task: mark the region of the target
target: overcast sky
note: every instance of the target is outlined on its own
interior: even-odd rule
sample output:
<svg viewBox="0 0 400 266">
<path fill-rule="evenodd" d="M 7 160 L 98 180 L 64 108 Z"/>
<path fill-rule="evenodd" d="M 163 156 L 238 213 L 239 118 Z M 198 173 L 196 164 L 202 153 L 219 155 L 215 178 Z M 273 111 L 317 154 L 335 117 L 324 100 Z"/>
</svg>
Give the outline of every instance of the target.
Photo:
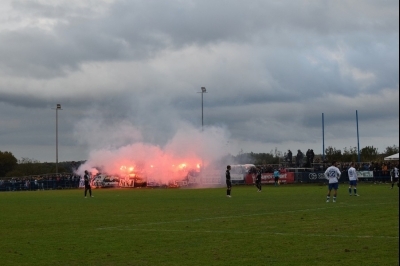
<svg viewBox="0 0 400 266">
<path fill-rule="evenodd" d="M 167 154 L 173 145 L 173 154 L 185 149 L 197 152 L 202 156 L 219 156 L 225 153 L 236 155 L 240 152 L 269 152 L 276 148 L 282 152 L 312 149 L 319 155 L 323 151 L 322 116 L 324 112 L 325 147 L 332 146 L 338 149 L 357 147 L 356 109 L 358 110 L 360 147 L 374 146 L 382 153 L 387 146 L 399 145 L 399 0 L 286 0 L 131 0 L 127 1 L 113 0 L 82 1 L 78 0 L 1 0 L 0 13 L 0 151 L 11 151 L 17 159 L 29 158 L 43 162 L 56 162 L 56 121 L 58 121 L 58 162 L 88 160 L 100 151 L 118 152 L 130 146 L 130 153 L 145 146 Z M 203 94 L 204 126 L 202 135 L 202 100 L 201 87 L 206 87 L 207 93 Z M 54 111 L 57 103 L 61 104 L 62 110 Z"/>
</svg>

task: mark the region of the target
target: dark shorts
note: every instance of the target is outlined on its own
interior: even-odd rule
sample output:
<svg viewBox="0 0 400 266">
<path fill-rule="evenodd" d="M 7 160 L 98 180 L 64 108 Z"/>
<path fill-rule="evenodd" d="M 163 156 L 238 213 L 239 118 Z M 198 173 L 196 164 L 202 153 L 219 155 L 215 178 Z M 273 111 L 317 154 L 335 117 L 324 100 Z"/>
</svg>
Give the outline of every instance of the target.
<svg viewBox="0 0 400 266">
<path fill-rule="evenodd" d="M 227 188 L 231 188 L 232 186 L 232 185 L 231 181 L 226 180 L 228 181 L 226 181 Z"/>
<path fill-rule="evenodd" d="M 349 183 L 350 186 L 357 186 L 357 180 L 350 180 Z"/>
<path fill-rule="evenodd" d="M 275 182 L 278 182 L 279 181 L 279 177 L 275 177 Z"/>
<path fill-rule="evenodd" d="M 329 191 L 333 190 L 331 189 L 338 190 L 339 184 L 337 183 L 329 183 L 328 187 Z"/>
<path fill-rule="evenodd" d="M 393 177 L 392 175 L 391 180 L 392 182 L 396 182 L 398 179 L 398 177 Z"/>
</svg>

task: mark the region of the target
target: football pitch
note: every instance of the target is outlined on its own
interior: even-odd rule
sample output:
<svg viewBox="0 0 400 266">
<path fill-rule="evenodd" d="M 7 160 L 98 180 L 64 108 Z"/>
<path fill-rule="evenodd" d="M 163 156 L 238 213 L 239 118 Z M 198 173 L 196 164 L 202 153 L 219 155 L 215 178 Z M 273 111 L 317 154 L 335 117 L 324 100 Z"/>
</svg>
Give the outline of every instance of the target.
<svg viewBox="0 0 400 266">
<path fill-rule="evenodd" d="M 93 189 L 93 198 L 83 198 L 83 190 L 67 190 L 8 192 L 0 192 L 0 218 L 1 226 L 0 249 L 0 265 L 7 265 L 241 265 L 399 265 L 399 189 L 395 186 L 392 190 L 388 184 L 377 185 L 364 183 L 358 186 L 359 197 L 349 196 L 347 184 L 340 184 L 336 203 L 325 203 L 327 186 L 309 185 L 298 185 L 264 186 L 260 194 L 254 186 L 232 186 L 232 198 L 226 198 L 226 188 L 198 189 Z"/>
</svg>

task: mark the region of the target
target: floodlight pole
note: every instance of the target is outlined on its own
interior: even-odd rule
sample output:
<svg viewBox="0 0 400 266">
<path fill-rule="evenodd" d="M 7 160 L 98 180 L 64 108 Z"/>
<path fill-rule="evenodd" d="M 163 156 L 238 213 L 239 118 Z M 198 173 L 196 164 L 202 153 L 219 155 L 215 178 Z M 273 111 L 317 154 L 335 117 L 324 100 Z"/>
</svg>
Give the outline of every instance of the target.
<svg viewBox="0 0 400 266">
<path fill-rule="evenodd" d="M 202 98 L 202 132 L 203 130 L 204 120 L 203 119 L 204 115 L 203 117 L 203 95 L 204 93 L 201 94 Z"/>
<path fill-rule="evenodd" d="M 323 161 L 325 161 L 325 144 L 324 139 L 325 141 L 324 136 L 324 113 L 322 113 L 322 147 L 323 157 Z"/>
<path fill-rule="evenodd" d="M 201 98 L 202 114 L 202 133 L 203 131 L 204 122 L 203 117 L 204 119 L 203 112 L 203 94 L 208 92 L 206 90 L 206 88 L 205 87 L 201 87 L 201 92 L 197 92 L 202 94 L 200 95 L 202 96 Z M 202 172 L 204 165 L 204 161 L 202 157 L 202 161 L 201 170 Z"/>
<path fill-rule="evenodd" d="M 356 117 L 357 133 L 357 142 L 358 158 L 358 163 L 360 163 L 360 149 L 359 138 L 359 134 L 358 119 L 358 110 L 356 110 Z"/>
<path fill-rule="evenodd" d="M 203 130 L 204 122 L 203 117 L 204 119 L 203 112 L 203 94 L 208 92 L 206 90 L 206 88 L 205 87 L 201 87 L 201 92 L 197 92 L 200 93 L 201 93 L 202 98 L 200 99 L 202 99 L 201 103 L 202 107 L 202 132 Z"/>
<path fill-rule="evenodd" d="M 56 107 L 57 108 L 51 108 L 56 110 L 56 174 L 58 174 L 58 110 L 64 110 L 61 108 L 61 104 L 57 104 Z"/>
</svg>

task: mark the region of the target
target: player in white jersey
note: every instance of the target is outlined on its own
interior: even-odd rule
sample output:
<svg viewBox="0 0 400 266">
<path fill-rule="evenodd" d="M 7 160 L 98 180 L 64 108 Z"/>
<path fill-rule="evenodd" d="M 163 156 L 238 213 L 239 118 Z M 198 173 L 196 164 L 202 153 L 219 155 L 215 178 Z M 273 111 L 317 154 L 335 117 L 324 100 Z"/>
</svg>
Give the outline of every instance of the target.
<svg viewBox="0 0 400 266">
<path fill-rule="evenodd" d="M 326 179 L 330 180 L 329 181 L 328 188 L 328 192 L 326 200 L 326 202 L 329 202 L 331 193 L 331 190 L 334 189 L 333 202 L 337 202 L 336 201 L 338 186 L 338 181 L 341 175 L 341 174 L 340 170 L 336 167 L 336 161 L 333 161 L 331 166 L 327 168 L 324 174 Z"/>
<path fill-rule="evenodd" d="M 352 188 L 353 186 L 354 194 L 355 196 L 359 196 L 357 193 L 357 184 L 358 178 L 356 170 L 354 167 L 354 162 L 351 162 L 350 167 L 348 170 L 349 184 L 349 195 L 352 196 Z"/>
<path fill-rule="evenodd" d="M 399 174 L 399 170 L 395 165 L 391 171 L 391 189 L 393 189 L 394 184 L 397 180 L 397 185 L 399 188 L 399 181 L 398 183 Z"/>
</svg>

